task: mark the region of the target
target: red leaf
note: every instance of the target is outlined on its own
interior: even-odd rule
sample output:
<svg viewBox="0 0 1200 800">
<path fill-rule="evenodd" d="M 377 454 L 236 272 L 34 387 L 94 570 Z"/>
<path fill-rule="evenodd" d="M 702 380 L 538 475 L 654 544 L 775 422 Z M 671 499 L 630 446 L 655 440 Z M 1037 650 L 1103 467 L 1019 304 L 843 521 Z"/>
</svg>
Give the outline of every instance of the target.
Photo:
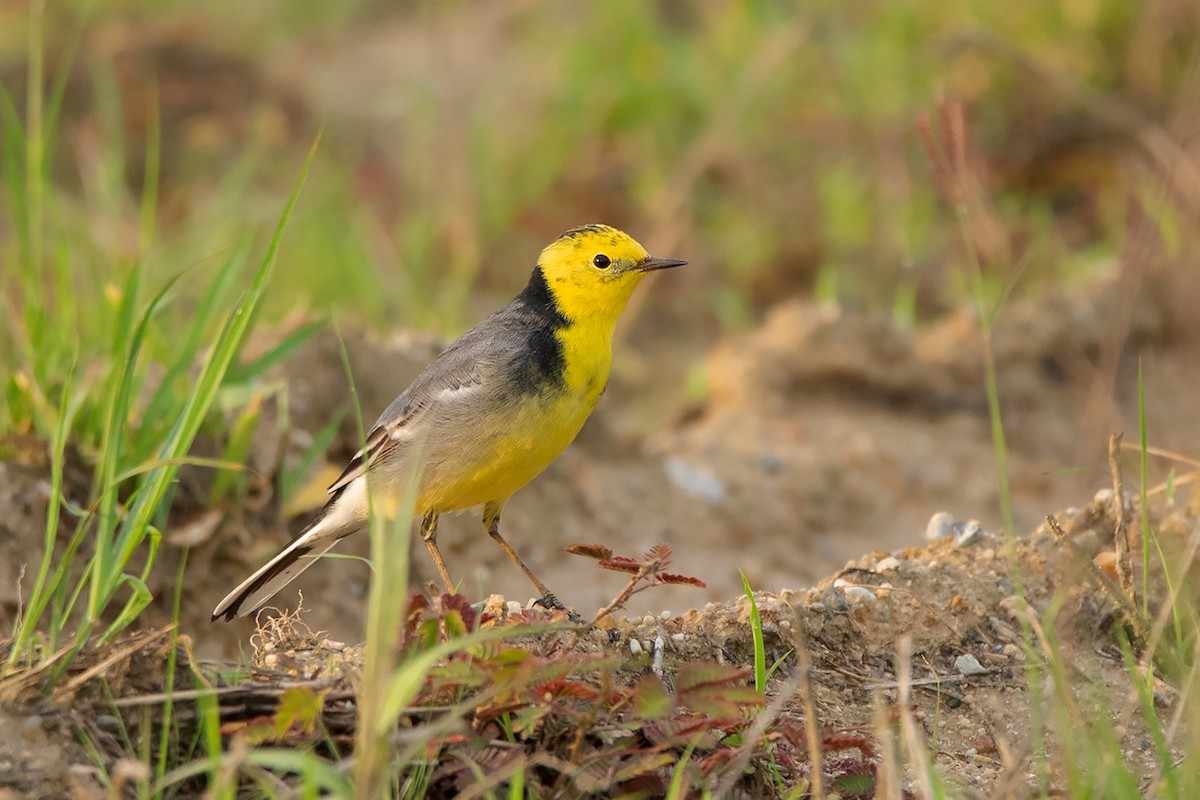
<svg viewBox="0 0 1200 800">
<path fill-rule="evenodd" d="M 694 586 L 700 588 L 706 588 L 706 583 L 698 578 L 691 576 L 682 575 L 671 573 L 659 573 L 657 576 L 659 582 L 666 584 L 677 584 Z"/>
<path fill-rule="evenodd" d="M 577 680 L 557 679 L 537 686 L 532 690 L 533 695 L 543 700 L 550 699 L 564 699 L 569 698 L 593 701 L 599 699 L 599 692 Z"/>
<path fill-rule="evenodd" d="M 565 550 L 568 554 L 579 555 L 589 557 L 599 561 L 607 560 L 612 557 L 612 550 L 606 546 L 601 544 L 594 544 L 576 543 L 566 547 Z"/>
<path fill-rule="evenodd" d="M 666 566 L 669 564 L 672 554 L 671 546 L 665 543 L 652 546 L 640 559 L 645 563 L 656 561 L 661 562 L 661 566 Z"/>
<path fill-rule="evenodd" d="M 616 556 L 611 559 L 599 560 L 598 565 L 603 568 L 609 570 L 633 574 L 638 573 L 641 569 L 641 565 L 631 559 Z"/>
</svg>

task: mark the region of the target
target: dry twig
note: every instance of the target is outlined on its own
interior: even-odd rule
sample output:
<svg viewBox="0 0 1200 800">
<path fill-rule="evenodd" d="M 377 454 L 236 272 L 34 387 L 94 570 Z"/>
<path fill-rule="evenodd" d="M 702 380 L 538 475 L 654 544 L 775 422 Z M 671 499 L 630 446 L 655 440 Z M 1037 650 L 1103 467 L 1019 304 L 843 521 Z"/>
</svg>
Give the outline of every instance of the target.
<svg viewBox="0 0 1200 800">
<path fill-rule="evenodd" d="M 1128 535 L 1129 514 L 1126 507 L 1122 473 L 1119 464 L 1119 458 L 1122 434 L 1112 434 L 1109 439 L 1108 458 L 1113 481 L 1115 526 L 1114 535 L 1116 558 L 1116 570 L 1119 587 L 1129 602 L 1136 606 L 1132 575 L 1132 566 Z"/>
</svg>

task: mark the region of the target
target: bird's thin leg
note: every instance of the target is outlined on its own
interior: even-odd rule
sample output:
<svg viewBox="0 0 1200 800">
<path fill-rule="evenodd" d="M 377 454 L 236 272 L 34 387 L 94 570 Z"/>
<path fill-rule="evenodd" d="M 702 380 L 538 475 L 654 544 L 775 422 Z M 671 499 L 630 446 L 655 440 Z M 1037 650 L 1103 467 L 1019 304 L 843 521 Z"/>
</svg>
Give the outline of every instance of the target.
<svg viewBox="0 0 1200 800">
<path fill-rule="evenodd" d="M 438 515 L 437 511 L 430 511 L 423 518 L 421 524 L 421 537 L 432 558 L 447 592 L 454 593 L 455 585 L 450 577 L 444 561 L 436 542 Z"/>
<path fill-rule="evenodd" d="M 483 519 L 483 526 L 488 534 L 520 568 L 541 594 L 540 604 L 551 609 L 568 610 L 540 579 L 526 566 L 521 558 L 500 534 L 499 525 L 503 501 L 485 504 Z"/>
</svg>

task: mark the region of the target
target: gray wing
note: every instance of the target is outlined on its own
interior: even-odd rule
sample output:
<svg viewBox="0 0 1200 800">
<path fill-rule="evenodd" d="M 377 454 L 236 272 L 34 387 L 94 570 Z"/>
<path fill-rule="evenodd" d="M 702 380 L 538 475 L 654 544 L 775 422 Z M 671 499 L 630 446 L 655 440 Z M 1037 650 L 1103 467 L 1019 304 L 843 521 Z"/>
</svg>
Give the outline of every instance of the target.
<svg viewBox="0 0 1200 800">
<path fill-rule="evenodd" d="M 327 492 L 335 494 L 376 465 L 393 457 L 412 440 L 421 420 L 429 416 L 453 415 L 454 411 L 485 401 L 479 408 L 487 408 L 486 401 L 504 392 L 504 370 L 521 356 L 523 341 L 520 331 L 505 323 L 499 312 L 466 333 L 432 361 L 405 391 L 396 398 L 381 415 L 370 431 L 364 444 Z"/>
</svg>

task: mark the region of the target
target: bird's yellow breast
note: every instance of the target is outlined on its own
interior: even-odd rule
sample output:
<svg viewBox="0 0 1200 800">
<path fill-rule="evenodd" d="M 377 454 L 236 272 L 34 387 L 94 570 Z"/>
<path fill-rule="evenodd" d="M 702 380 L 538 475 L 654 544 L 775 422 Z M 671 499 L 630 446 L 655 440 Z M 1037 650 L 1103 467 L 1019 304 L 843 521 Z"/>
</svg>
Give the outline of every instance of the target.
<svg viewBox="0 0 1200 800">
<path fill-rule="evenodd" d="M 563 348 L 564 370 L 561 383 L 526 399 L 511 416 L 498 421 L 492 436 L 479 438 L 485 445 L 473 454 L 469 464 L 457 463 L 453 469 L 441 470 L 435 465 L 424 475 L 418 503 L 419 511 L 460 509 L 507 498 L 538 475 L 574 440 L 600 399 L 607 382 L 611 365 L 611 325 L 607 331 L 594 325 L 571 325 L 555 332 Z"/>
</svg>

